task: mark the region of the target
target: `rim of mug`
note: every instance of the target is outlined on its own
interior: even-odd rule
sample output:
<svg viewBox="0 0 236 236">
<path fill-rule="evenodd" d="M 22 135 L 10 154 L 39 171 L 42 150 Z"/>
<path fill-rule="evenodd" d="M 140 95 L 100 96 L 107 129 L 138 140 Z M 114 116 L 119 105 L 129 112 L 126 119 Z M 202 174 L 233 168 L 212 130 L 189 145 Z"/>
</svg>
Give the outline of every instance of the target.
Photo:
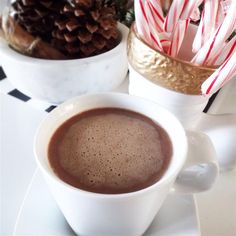
<svg viewBox="0 0 236 236">
<path fill-rule="evenodd" d="M 36 161 L 37 165 L 42 172 L 54 182 L 56 182 L 70 190 L 73 191 L 79 192 L 85 195 L 92 197 L 109 199 L 111 198 L 116 199 L 124 197 L 132 197 L 135 195 L 140 194 L 151 191 L 154 191 L 155 188 L 163 184 L 169 184 L 172 180 L 170 177 L 176 174 L 177 175 L 182 168 L 186 160 L 187 156 L 187 139 L 184 128 L 178 119 L 173 114 L 163 107 L 151 101 L 135 96 L 127 94 L 121 93 L 116 93 L 108 92 L 106 93 L 100 93 L 88 94 L 76 97 L 73 98 L 63 103 L 56 108 L 46 116 L 41 123 L 38 128 L 35 135 L 34 142 L 34 154 Z M 136 191 L 123 193 L 113 194 L 108 194 L 92 192 L 81 189 L 73 186 L 67 183 L 58 177 L 53 171 L 54 170 L 49 171 L 45 168 L 37 153 L 38 139 L 43 128 L 45 124 L 50 118 L 52 116 L 59 110 L 65 108 L 65 107 L 74 103 L 78 103 L 78 100 L 92 96 L 121 96 L 126 98 L 131 97 L 132 99 L 136 99 L 145 103 L 158 107 L 158 109 L 163 111 L 175 120 L 177 127 L 181 129 L 182 133 L 183 140 L 183 144 L 184 150 L 182 154 L 183 156 L 182 161 L 176 169 L 175 167 L 175 172 L 170 176 L 168 177 L 167 173 L 168 175 L 170 164 L 161 179 L 149 186 Z M 172 139 L 170 134 L 166 131 L 171 139 L 171 143 L 173 144 Z M 126 108 L 119 107 L 122 109 L 133 110 Z M 148 117 L 154 120 L 154 121 L 158 123 L 154 118 Z M 51 169 L 51 168 L 48 162 L 48 168 Z M 87 109 L 90 110 L 92 109 Z M 49 139 L 50 141 L 50 136 Z"/>
<path fill-rule="evenodd" d="M 188 61 L 175 57 L 169 55 L 164 52 L 162 52 L 156 49 L 152 46 L 143 40 L 139 34 L 138 33 L 136 28 L 136 24 L 134 21 L 129 29 L 133 32 L 137 39 L 157 53 L 161 54 L 162 56 L 166 57 L 171 60 L 175 61 L 179 63 L 182 63 L 188 66 L 194 67 L 203 70 L 205 70 L 214 72 L 218 67 L 219 66 L 204 66 L 194 63 L 192 63 Z"/>
<path fill-rule="evenodd" d="M 54 65 L 61 64 L 65 65 L 73 63 L 82 63 L 80 64 L 96 62 L 98 59 L 101 60 L 109 58 L 112 56 L 122 52 L 121 47 L 122 47 L 127 44 L 126 43 L 127 38 L 129 30 L 125 25 L 119 22 L 118 23 L 118 29 L 120 33 L 120 38 L 119 42 L 115 47 L 110 50 L 100 54 L 93 56 L 84 58 L 60 60 L 47 59 L 31 57 L 20 53 L 16 51 L 16 50 L 12 48 L 5 42 L 0 40 L 0 56 L 1 54 L 4 56 L 20 61 L 21 63 L 38 64 L 44 66 L 50 66 Z"/>
</svg>

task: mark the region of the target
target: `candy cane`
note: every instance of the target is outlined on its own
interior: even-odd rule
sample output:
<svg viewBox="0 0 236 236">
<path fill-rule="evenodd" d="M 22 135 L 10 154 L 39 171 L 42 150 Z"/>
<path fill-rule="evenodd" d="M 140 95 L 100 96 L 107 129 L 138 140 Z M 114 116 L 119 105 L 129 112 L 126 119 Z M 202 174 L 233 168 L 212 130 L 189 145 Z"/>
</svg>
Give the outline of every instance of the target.
<svg viewBox="0 0 236 236">
<path fill-rule="evenodd" d="M 224 15 L 226 15 L 229 9 L 232 2 L 232 0 L 221 0 L 220 4 L 221 4 Z"/>
<path fill-rule="evenodd" d="M 147 15 L 147 10 L 148 6 L 147 5 L 147 1 L 143 0 L 136 0 L 135 3 L 135 8 L 136 24 L 137 30 L 140 36 L 150 45 L 154 47 L 158 50 L 163 51 L 163 49 L 162 47 L 156 31 L 150 23 L 148 19 L 151 17 Z"/>
<path fill-rule="evenodd" d="M 166 18 L 166 20 L 164 26 L 165 31 L 173 31 L 172 40 L 169 50 L 169 54 L 172 56 L 177 56 L 178 53 L 183 41 L 188 25 L 190 21 L 190 17 L 192 16 L 196 9 L 200 4 L 203 0 L 195 0 L 181 1 L 181 3 L 180 3 L 176 0 L 172 5 L 170 9 L 170 11 Z"/>
<path fill-rule="evenodd" d="M 218 56 L 213 60 L 208 63 L 208 65 L 220 65 L 226 60 L 230 57 L 231 57 L 232 54 L 236 52 L 236 36 L 234 36 L 228 43 L 224 43 L 226 44 L 220 49 L 219 48 Z"/>
<path fill-rule="evenodd" d="M 196 8 L 190 16 L 190 19 L 195 22 L 200 20 L 201 16 L 199 8 Z"/>
<path fill-rule="evenodd" d="M 185 4 L 182 12 L 180 16 L 180 19 L 184 20 L 189 19 L 198 6 L 204 1 L 202 0 L 189 0 L 186 2 L 185 0 Z"/>
<path fill-rule="evenodd" d="M 162 32 L 164 20 L 162 11 L 161 7 L 160 2 L 158 4 L 158 1 L 148 0 L 147 2 L 146 0 L 145 8 L 148 21 L 149 25 L 149 28 L 153 38 L 154 38 L 154 41 L 158 41 L 152 45 L 157 49 L 162 51 L 166 51 L 170 44 L 169 42 L 168 44 L 169 39 L 167 35 L 163 32 Z M 155 6 L 153 3 L 151 2 L 155 2 Z M 164 44 L 164 48 L 163 47 Z"/>
<path fill-rule="evenodd" d="M 216 57 L 219 49 L 229 37 L 232 33 L 234 30 L 236 26 L 236 13 L 235 15 L 236 9 L 236 1 L 232 1 L 230 8 L 223 22 L 218 28 L 215 32 L 210 38 L 203 46 L 198 52 L 192 60 L 193 63 L 200 64 L 205 64 Z"/>
<path fill-rule="evenodd" d="M 150 42 L 151 41 L 150 32 L 148 25 L 146 14 L 143 7 L 142 0 L 135 0 L 134 4 L 135 10 L 136 25 L 137 31 L 140 36 L 146 40 Z"/>
<path fill-rule="evenodd" d="M 150 0 L 148 1 L 147 1 L 152 17 L 156 25 L 159 32 L 162 32 L 163 30 L 164 18 L 162 9 L 161 4 L 159 0 Z"/>
<path fill-rule="evenodd" d="M 163 18 L 159 18 L 162 16 L 159 14 L 158 15 L 155 8 L 154 10 L 154 7 L 150 1 L 146 1 L 146 13 L 148 20 L 149 24 L 149 28 L 151 23 L 153 30 L 157 31 L 158 32 L 162 32 L 163 24 L 164 21 Z"/>
<path fill-rule="evenodd" d="M 165 19 L 164 26 L 164 30 L 167 32 L 173 32 L 181 14 L 184 8 L 187 3 L 188 0 L 174 0 Z"/>
<path fill-rule="evenodd" d="M 214 1 L 210 0 L 205 0 L 204 8 L 199 26 L 195 37 L 193 43 L 193 48 L 192 46 L 193 52 L 195 52 L 196 53 L 210 37 L 210 36 L 213 32 L 215 29 L 216 18 L 217 16 L 219 5 L 219 0 Z"/>
<path fill-rule="evenodd" d="M 154 18 L 155 18 L 154 14 L 150 8 L 149 3 L 148 1 L 143 2 L 143 4 L 140 0 L 141 4 L 141 8 L 144 10 L 142 10 L 145 14 L 145 18 L 148 24 L 149 29 L 150 31 L 150 35 L 152 42 L 152 46 L 156 49 L 162 51 L 163 51 L 163 49 L 160 40 L 157 28 L 157 23 Z"/>
<path fill-rule="evenodd" d="M 212 94 L 218 90 L 219 89 L 234 76 L 236 75 L 236 53 L 234 53 L 231 57 L 226 60 L 207 80 L 202 84 L 201 88 L 203 95 L 208 95 Z"/>
<path fill-rule="evenodd" d="M 173 36 L 170 47 L 168 53 L 170 55 L 174 57 L 176 57 L 177 56 L 181 46 L 187 29 L 189 24 L 190 19 L 186 19 L 188 20 L 179 20 L 176 26 L 174 31 Z"/>
<path fill-rule="evenodd" d="M 165 53 L 168 53 L 169 49 L 171 45 L 171 34 L 169 34 L 166 32 L 161 32 L 163 33 L 159 33 L 160 42 L 161 42 L 163 50 Z"/>
<path fill-rule="evenodd" d="M 226 14 L 226 12 L 222 5 L 221 3 L 220 5 L 219 4 L 218 9 L 216 17 L 215 26 L 215 30 L 222 24 L 225 18 Z M 221 0 L 220 4 L 221 2 L 222 4 L 222 0 Z"/>
</svg>

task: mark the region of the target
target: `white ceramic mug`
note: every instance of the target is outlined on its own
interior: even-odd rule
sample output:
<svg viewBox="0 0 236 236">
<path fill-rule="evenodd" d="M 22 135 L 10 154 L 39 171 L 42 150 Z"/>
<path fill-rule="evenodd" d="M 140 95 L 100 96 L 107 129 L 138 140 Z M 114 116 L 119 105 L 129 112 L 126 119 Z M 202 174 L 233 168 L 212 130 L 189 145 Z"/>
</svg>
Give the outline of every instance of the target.
<svg viewBox="0 0 236 236">
<path fill-rule="evenodd" d="M 151 223 L 170 191 L 185 193 L 190 193 L 203 191 L 209 189 L 214 182 L 218 174 L 218 167 L 215 158 L 215 151 L 211 142 L 205 134 L 194 132 L 186 132 L 178 120 L 170 112 L 156 104 L 143 99 L 125 94 L 113 93 L 87 95 L 75 98 L 61 105 L 49 114 L 38 129 L 36 136 L 34 149 L 37 163 L 44 175 L 53 195 L 66 219 L 74 231 L 80 235 L 92 235 L 133 236 L 142 235 Z M 52 170 L 48 161 L 47 150 L 50 139 L 55 130 L 65 121 L 76 114 L 92 109 L 105 107 L 116 107 L 126 109 L 140 113 L 152 119 L 164 128 L 167 132 L 171 140 L 173 147 L 173 155 L 171 161 L 167 170 L 161 179 L 151 186 L 138 191 L 121 194 L 101 194 L 84 191 L 69 185 L 58 178 Z"/>
</svg>

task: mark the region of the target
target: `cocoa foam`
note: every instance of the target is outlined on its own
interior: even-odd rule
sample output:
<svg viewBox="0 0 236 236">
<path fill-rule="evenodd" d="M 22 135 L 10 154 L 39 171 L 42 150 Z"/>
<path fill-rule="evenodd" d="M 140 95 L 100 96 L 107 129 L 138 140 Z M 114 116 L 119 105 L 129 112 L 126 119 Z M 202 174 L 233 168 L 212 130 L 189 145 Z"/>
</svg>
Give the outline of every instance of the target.
<svg viewBox="0 0 236 236">
<path fill-rule="evenodd" d="M 54 171 L 62 180 L 76 187 L 89 191 L 103 193 L 119 193 L 135 191 L 148 186 L 159 180 L 168 165 L 172 150 L 170 141 L 167 134 L 163 129 L 148 118 L 133 112 L 120 109 L 110 108 L 103 108 L 89 111 L 72 118 L 64 123 L 54 134 L 49 145 L 49 160 Z"/>
</svg>

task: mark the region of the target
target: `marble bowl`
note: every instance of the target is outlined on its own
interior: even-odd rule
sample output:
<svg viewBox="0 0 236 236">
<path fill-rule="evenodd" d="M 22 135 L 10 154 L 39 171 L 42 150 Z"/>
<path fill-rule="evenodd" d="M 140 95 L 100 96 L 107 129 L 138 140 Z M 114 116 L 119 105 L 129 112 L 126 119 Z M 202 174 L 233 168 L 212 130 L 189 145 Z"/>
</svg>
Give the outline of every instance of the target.
<svg viewBox="0 0 236 236">
<path fill-rule="evenodd" d="M 121 41 L 116 47 L 109 51 L 99 55 L 82 59 L 64 60 L 48 60 L 29 57 L 21 54 L 12 49 L 5 43 L 0 42 L 0 53 L 1 63 L 6 74 L 11 83 L 18 89 L 30 97 L 49 102 L 54 104 L 58 104 L 72 97 L 89 93 L 110 91 L 116 88 L 122 83 L 126 76 L 128 68 L 127 57 L 127 37 L 130 30 L 124 25 L 119 23 L 118 26 L 121 36 Z"/>
</svg>

